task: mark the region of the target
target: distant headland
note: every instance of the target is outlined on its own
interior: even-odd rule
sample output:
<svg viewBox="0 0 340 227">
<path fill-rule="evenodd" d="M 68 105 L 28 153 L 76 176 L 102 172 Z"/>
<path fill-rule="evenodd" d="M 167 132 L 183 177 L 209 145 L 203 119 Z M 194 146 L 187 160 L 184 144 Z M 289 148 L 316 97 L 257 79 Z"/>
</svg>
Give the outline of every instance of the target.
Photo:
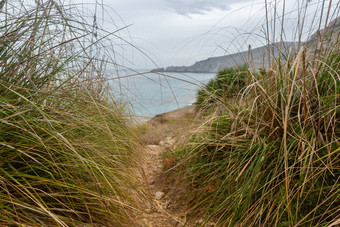
<svg viewBox="0 0 340 227">
<path fill-rule="evenodd" d="M 207 59 L 195 62 L 192 66 L 171 66 L 164 68 L 160 68 L 152 69 L 151 72 L 164 72 L 199 73 L 215 73 L 226 68 L 227 68 L 248 63 L 255 66 L 257 68 L 265 67 L 262 62 L 269 62 L 265 60 L 268 59 L 268 49 L 272 49 L 277 50 L 275 53 L 275 57 L 279 57 L 280 55 L 285 54 L 292 50 L 296 49 L 298 46 L 298 42 L 280 42 L 276 43 L 267 45 L 246 51 L 228 55 L 216 57 L 212 57 Z M 285 53 L 282 53 L 281 49 L 285 49 Z"/>
</svg>

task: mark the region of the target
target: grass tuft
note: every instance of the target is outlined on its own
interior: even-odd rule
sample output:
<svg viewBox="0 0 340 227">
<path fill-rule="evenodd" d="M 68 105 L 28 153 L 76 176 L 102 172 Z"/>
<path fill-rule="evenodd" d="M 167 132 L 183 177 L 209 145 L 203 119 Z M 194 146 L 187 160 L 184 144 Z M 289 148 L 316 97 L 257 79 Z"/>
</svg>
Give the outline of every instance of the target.
<svg viewBox="0 0 340 227">
<path fill-rule="evenodd" d="M 77 226 L 81 224 L 127 225 L 132 222 L 131 218 L 138 208 L 139 197 L 143 193 L 137 190 L 136 159 L 139 146 L 135 133 L 128 125 L 124 111 L 112 99 L 104 82 L 106 58 L 94 57 L 94 50 L 99 50 L 107 34 L 100 35 L 96 32 L 94 40 L 93 26 L 86 24 L 84 20 L 77 20 L 71 5 L 69 8 L 58 1 L 37 1 L 31 6 L 13 5 L 7 1 L 1 1 L 0 66 L 0 217 L 0 225 L 37 226 Z M 106 56 L 98 52 L 96 56 Z"/>
<path fill-rule="evenodd" d="M 214 100 L 213 112 L 203 125 L 204 131 L 193 134 L 187 143 L 172 154 L 176 160 L 181 160 L 175 167 L 191 186 L 191 192 L 186 195 L 192 210 L 205 218 L 204 225 L 211 220 L 222 226 L 337 226 L 340 215 L 339 211 L 340 177 L 340 158 L 339 154 L 340 132 L 339 115 L 340 111 L 339 100 L 340 63 L 338 31 L 333 31 L 335 35 L 322 36 L 316 41 L 320 44 L 314 46 L 310 44 L 301 47 L 297 53 L 291 53 L 283 58 L 270 58 L 267 69 L 228 69 L 224 71 L 233 74 L 220 81 L 221 75 L 207 85 L 206 89 L 199 92 L 198 102 L 203 106 Z M 240 81 L 240 74 L 248 78 L 234 86 L 227 78 L 235 78 L 231 81 Z M 269 57 L 275 55 L 268 50 Z"/>
</svg>

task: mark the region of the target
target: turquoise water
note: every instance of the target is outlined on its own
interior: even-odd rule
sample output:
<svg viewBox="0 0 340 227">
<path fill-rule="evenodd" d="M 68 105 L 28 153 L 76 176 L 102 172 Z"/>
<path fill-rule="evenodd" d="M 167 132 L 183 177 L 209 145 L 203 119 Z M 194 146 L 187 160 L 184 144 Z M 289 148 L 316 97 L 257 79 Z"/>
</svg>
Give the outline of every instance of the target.
<svg viewBox="0 0 340 227">
<path fill-rule="evenodd" d="M 121 99 L 129 105 L 132 111 L 136 116 L 147 117 L 152 117 L 158 114 L 171 111 L 191 104 L 195 102 L 198 89 L 215 76 L 215 73 L 166 73 L 163 75 L 152 73 L 146 73 L 146 74 L 124 77 L 120 74 L 123 78 L 111 80 L 110 83 L 111 89 L 113 94 Z"/>
</svg>

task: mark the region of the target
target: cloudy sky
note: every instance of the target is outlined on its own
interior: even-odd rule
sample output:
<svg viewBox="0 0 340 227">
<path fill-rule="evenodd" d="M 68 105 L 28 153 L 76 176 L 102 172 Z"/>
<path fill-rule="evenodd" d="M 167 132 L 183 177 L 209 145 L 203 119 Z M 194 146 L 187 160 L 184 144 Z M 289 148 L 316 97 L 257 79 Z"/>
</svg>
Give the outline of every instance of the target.
<svg viewBox="0 0 340 227">
<path fill-rule="evenodd" d="M 266 17 L 264 0 L 96 0 L 105 9 L 104 15 L 97 8 L 97 17 L 103 16 L 105 29 L 112 30 L 128 26 L 119 35 L 134 44 L 136 48 L 126 48 L 124 55 L 126 59 L 125 64 L 129 64 L 135 68 L 156 68 L 155 64 L 160 67 L 165 67 L 171 65 L 190 65 L 199 60 L 214 56 L 219 56 L 246 50 L 250 43 L 254 48 L 265 44 Z M 270 15 L 282 15 L 283 2 L 285 2 L 285 31 L 284 40 L 289 41 L 296 40 L 299 32 L 296 28 L 298 14 L 302 15 L 301 6 L 306 4 L 306 0 L 268 0 L 269 5 L 268 10 Z M 318 27 L 316 23 L 312 24 L 313 18 L 317 18 L 314 12 L 322 7 L 322 0 L 310 0 L 307 8 L 303 36 L 303 40 Z M 95 0 L 77 0 L 82 4 L 95 1 Z M 280 36 L 276 35 L 275 40 L 279 42 Z M 276 11 L 273 9 L 276 1 Z M 278 21 L 276 27 L 280 27 Z"/>
</svg>

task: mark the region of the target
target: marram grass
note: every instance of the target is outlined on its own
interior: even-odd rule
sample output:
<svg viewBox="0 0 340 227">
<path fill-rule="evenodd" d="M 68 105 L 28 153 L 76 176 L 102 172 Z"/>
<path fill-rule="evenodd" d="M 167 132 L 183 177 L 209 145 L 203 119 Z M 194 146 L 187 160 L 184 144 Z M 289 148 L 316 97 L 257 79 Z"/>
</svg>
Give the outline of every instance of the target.
<svg viewBox="0 0 340 227">
<path fill-rule="evenodd" d="M 203 225 L 213 221 L 219 226 L 338 226 L 340 217 L 340 124 L 339 114 L 340 70 L 339 39 L 329 42 L 321 37 L 317 49 L 323 42 L 324 50 L 313 51 L 313 46 L 302 47 L 297 53 L 291 53 L 281 58 L 273 59 L 268 70 L 255 70 L 248 68 L 246 78 L 247 83 L 237 96 L 236 100 L 219 94 L 219 90 L 203 90 L 199 95 L 203 94 L 211 100 L 217 100 L 213 108 L 218 109 L 204 122 L 205 130 L 193 134 L 187 143 L 173 154 L 179 162 L 171 171 L 181 171 L 191 186 L 191 190 L 185 198 L 190 200 L 189 206 L 195 214 L 205 218 Z M 231 78 L 237 78 L 243 71 Z M 232 89 L 228 83 L 226 89 Z"/>
<path fill-rule="evenodd" d="M 37 1 L 33 8 L 25 11 L 2 0 L 1 8 L 0 64 L 0 225 L 37 226 L 76 226 L 86 223 L 91 225 L 100 224 L 110 226 L 131 225 L 131 218 L 138 207 L 138 201 L 142 192 L 137 191 L 136 166 L 136 152 L 139 147 L 134 131 L 128 126 L 124 111 L 108 96 L 103 79 L 101 67 L 105 62 L 91 56 L 90 47 L 98 44 L 91 42 L 91 28 L 83 23 L 68 19 L 67 11 L 59 1 Z"/>
</svg>

